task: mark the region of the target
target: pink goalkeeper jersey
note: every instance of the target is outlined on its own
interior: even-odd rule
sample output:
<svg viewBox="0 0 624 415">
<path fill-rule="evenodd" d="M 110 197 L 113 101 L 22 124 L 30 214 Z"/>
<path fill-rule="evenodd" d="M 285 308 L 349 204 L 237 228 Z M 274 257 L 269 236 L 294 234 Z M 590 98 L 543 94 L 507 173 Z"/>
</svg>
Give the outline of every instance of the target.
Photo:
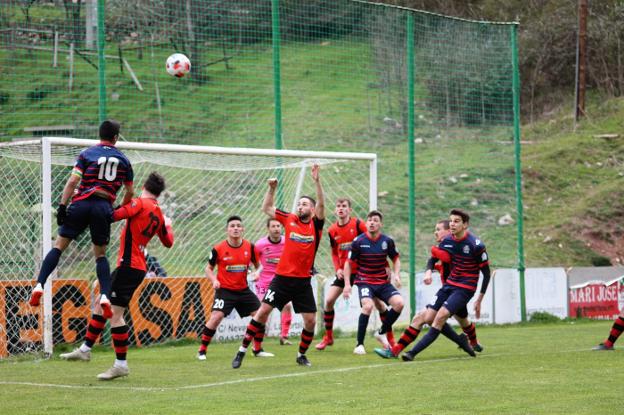
<svg viewBox="0 0 624 415">
<path fill-rule="evenodd" d="M 267 237 L 262 238 L 255 243 L 255 248 L 256 256 L 259 260 L 262 267 L 259 279 L 256 283 L 257 286 L 268 286 L 275 274 L 277 265 L 278 264 L 283 251 L 285 242 L 282 235 L 279 242 L 273 242 Z"/>
</svg>

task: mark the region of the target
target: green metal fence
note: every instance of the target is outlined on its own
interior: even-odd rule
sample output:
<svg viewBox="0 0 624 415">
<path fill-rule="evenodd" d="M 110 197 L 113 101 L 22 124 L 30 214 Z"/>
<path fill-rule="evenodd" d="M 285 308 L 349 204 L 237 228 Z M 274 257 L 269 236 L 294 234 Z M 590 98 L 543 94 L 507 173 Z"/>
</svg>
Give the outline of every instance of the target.
<svg viewBox="0 0 624 415">
<path fill-rule="evenodd" d="M 375 152 L 379 155 L 379 207 L 386 212 L 386 231 L 396 238 L 412 275 L 425 263 L 434 223 L 455 206 L 471 212 L 473 230 L 487 243 L 494 266 L 524 268 L 522 248 L 522 206 L 521 199 L 516 24 L 467 21 L 423 12 L 352 0 L 87 0 L 83 2 L 7 1 L 0 4 L 0 141 L 40 135 L 54 135 L 93 138 L 99 121 L 107 116 L 121 120 L 124 138 L 134 141 Z M 180 79 L 170 77 L 163 68 L 167 55 L 176 52 L 188 54 L 193 66 L 190 76 Z"/>
</svg>

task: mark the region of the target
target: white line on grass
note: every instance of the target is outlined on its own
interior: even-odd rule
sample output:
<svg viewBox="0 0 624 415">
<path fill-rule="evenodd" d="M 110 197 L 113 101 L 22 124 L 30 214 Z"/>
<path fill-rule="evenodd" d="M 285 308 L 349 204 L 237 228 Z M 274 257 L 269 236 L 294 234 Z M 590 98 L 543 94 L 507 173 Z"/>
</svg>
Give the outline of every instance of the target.
<svg viewBox="0 0 624 415">
<path fill-rule="evenodd" d="M 201 384 L 171 387 L 139 387 L 133 386 L 77 385 L 72 385 L 28 382 L 10 381 L 0 381 L 0 385 L 30 386 L 35 387 L 69 389 L 89 389 L 116 390 L 150 392 L 160 392 L 201 389 L 237 384 L 298 377 L 348 372 L 366 369 L 372 369 L 397 365 L 406 366 L 405 362 L 395 362 L 393 363 L 382 363 L 370 365 L 331 369 L 327 370 L 316 370 L 249 378 L 238 379 L 234 380 Z M 417 365 L 446 362 L 458 360 L 469 360 L 466 356 L 454 357 L 415 361 L 406 364 Z M 479 355 L 479 359 L 487 358 L 526 355 L 534 354 L 532 352 L 525 353 L 504 353 L 483 355 Z M 572 350 L 556 351 L 547 354 L 558 354 L 584 352 L 589 350 L 585 348 Z"/>
</svg>

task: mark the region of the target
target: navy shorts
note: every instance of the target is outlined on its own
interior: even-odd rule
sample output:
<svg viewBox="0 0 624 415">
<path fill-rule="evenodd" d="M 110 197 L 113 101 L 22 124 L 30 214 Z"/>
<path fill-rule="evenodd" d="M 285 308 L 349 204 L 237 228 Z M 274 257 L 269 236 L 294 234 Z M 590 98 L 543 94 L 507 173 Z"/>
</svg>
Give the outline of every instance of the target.
<svg viewBox="0 0 624 415">
<path fill-rule="evenodd" d="M 462 313 L 465 308 L 467 314 L 467 304 L 473 296 L 475 292 L 467 289 L 450 285 L 444 285 L 436 294 L 433 304 L 428 305 L 428 308 L 431 308 L 437 311 L 443 306 L 453 315 Z"/>
<path fill-rule="evenodd" d="M 64 224 L 59 227 L 59 235 L 70 239 L 75 239 L 80 235 L 89 227 L 92 243 L 99 246 L 108 245 L 110 239 L 112 215 L 113 211 L 110 201 L 96 196 L 92 196 L 86 199 L 77 201 L 70 204 L 67 209 L 67 216 Z"/>
<path fill-rule="evenodd" d="M 360 283 L 356 283 L 358 289 L 360 300 L 360 304 L 363 298 L 372 298 L 370 299 L 378 298 L 388 305 L 389 305 L 389 299 L 395 295 L 400 295 L 400 292 L 392 284 L 388 283 L 381 284 L 377 285 Z"/>
</svg>

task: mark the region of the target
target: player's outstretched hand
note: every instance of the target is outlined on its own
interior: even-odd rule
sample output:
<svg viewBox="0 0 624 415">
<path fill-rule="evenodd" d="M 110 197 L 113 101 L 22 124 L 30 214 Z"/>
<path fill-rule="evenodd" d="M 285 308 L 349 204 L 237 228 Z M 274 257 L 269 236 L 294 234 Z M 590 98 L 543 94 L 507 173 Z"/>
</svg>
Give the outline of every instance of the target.
<svg viewBox="0 0 624 415">
<path fill-rule="evenodd" d="M 423 279 L 423 283 L 426 285 L 430 285 L 432 282 L 432 274 L 431 270 L 427 270 Z"/>
<path fill-rule="evenodd" d="M 220 282 L 217 280 L 216 279 L 213 283 L 213 287 L 215 291 L 216 290 L 220 288 Z"/>
<path fill-rule="evenodd" d="M 394 280 L 394 284 L 396 288 L 401 288 L 402 285 L 401 280 L 400 274 L 396 273 L 393 273 L 393 275 L 392 279 Z"/>
<path fill-rule="evenodd" d="M 319 179 L 320 166 L 318 164 L 314 164 L 312 167 L 312 172 L 311 170 L 312 177 L 315 182 L 317 182 Z"/>
<path fill-rule="evenodd" d="M 278 183 L 278 179 L 276 178 L 271 178 L 267 180 L 269 181 L 268 182 L 269 188 L 273 190 L 276 189 Z"/>
<path fill-rule="evenodd" d="M 64 224 L 67 216 L 67 209 L 66 205 L 61 204 L 58 206 L 57 213 L 57 225 L 60 226 Z"/>
<path fill-rule="evenodd" d="M 345 285 L 344 289 L 342 294 L 344 299 L 347 300 L 350 298 L 351 292 L 351 285 Z"/>
<path fill-rule="evenodd" d="M 476 302 L 475 300 L 474 307 L 475 315 L 476 319 L 480 319 L 481 313 L 481 302 L 477 300 Z"/>
</svg>

